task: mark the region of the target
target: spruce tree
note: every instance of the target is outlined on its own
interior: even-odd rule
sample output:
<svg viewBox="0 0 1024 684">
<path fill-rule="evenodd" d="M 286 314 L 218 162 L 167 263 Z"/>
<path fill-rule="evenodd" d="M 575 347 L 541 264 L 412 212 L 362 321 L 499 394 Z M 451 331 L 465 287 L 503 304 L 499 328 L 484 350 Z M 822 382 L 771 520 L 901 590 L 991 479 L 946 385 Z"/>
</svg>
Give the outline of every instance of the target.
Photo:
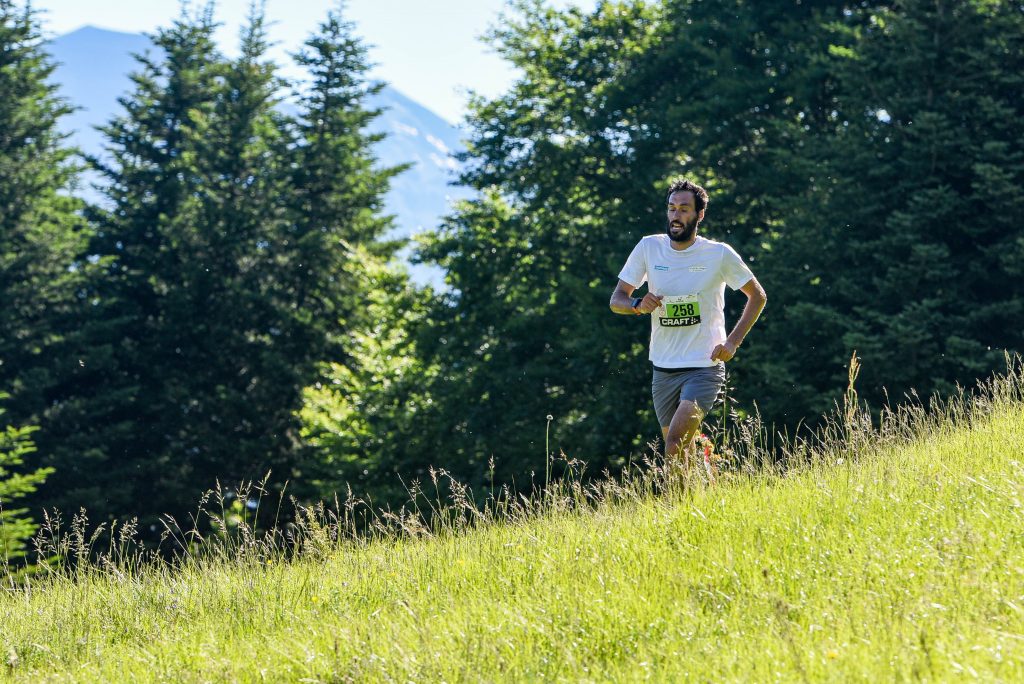
<svg viewBox="0 0 1024 684">
<path fill-rule="evenodd" d="M 382 214 L 383 201 L 390 179 L 405 167 L 380 168 L 372 148 L 383 136 L 366 131 L 381 111 L 368 107 L 368 100 L 383 86 L 367 81 L 367 51 L 353 33 L 353 26 L 337 11 L 331 13 L 295 58 L 307 71 L 310 80 L 302 94 L 291 194 L 293 219 L 287 254 L 294 266 L 289 287 L 295 299 L 295 316 L 306 322 L 308 361 L 323 361 L 317 381 L 306 389 L 303 411 L 303 437 L 308 450 L 301 462 L 297 491 L 308 496 L 328 496 L 350 484 L 362 494 L 370 483 L 398 484 L 395 472 L 405 470 L 407 417 L 414 407 L 416 364 L 410 334 L 423 296 L 414 290 L 404 272 L 392 265 L 396 243 L 384 238 L 392 219 Z"/>
<path fill-rule="evenodd" d="M 255 12 L 242 34 L 240 57 L 227 61 L 212 45 L 213 22 L 208 10 L 197 17 L 184 17 L 154 38 L 160 54 L 144 57 L 134 92 L 123 99 L 125 114 L 106 128 L 113 162 L 105 166 L 113 209 L 93 209 L 98 236 L 93 247 L 106 271 L 94 284 L 95 316 L 81 336 L 84 364 L 60 407 L 65 424 L 83 428 L 68 436 L 63 459 L 85 452 L 73 481 L 63 482 L 66 502 L 86 502 L 103 515 L 141 515 L 149 524 L 166 512 L 180 520 L 217 481 L 229 486 L 273 472 L 271 483 L 278 487 L 316 470 L 317 453 L 302 453 L 299 416 L 304 388 L 317 381 L 319 363 L 349 360 L 347 332 L 358 324 L 369 324 L 363 299 L 379 285 L 365 278 L 392 248 L 376 240 L 389 224 L 377 215 L 392 170 L 377 170 L 368 147 L 377 139 L 362 130 L 377 112 L 363 109 L 365 57 L 344 23 L 332 17 L 303 59 L 315 75 L 298 121 L 286 114 L 280 96 L 284 86 L 266 56 L 267 44 L 262 15 Z M 402 290 L 404 280 L 393 277 L 377 297 Z"/>
<path fill-rule="evenodd" d="M 298 281 L 299 303 L 321 326 L 321 338 L 333 330 L 339 316 L 343 321 L 359 312 L 354 293 L 365 284 L 345 279 L 355 245 L 362 245 L 385 260 L 394 254 L 395 244 L 381 240 L 393 222 L 381 212 L 390 179 L 407 167 L 379 168 L 372 147 L 383 138 L 383 134 L 367 132 L 368 127 L 382 112 L 368 107 L 368 99 L 379 92 L 384 84 L 367 82 L 366 73 L 369 67 L 365 48 L 353 34 L 353 26 L 333 11 L 295 57 L 296 63 L 307 70 L 310 80 L 300 98 L 299 143 L 294 153 L 294 234 L 290 256 L 299 263 L 294 273 Z"/>
<path fill-rule="evenodd" d="M 54 66 L 47 58 L 36 15 L 27 7 L 20 8 L 9 0 L 0 0 L 0 219 L 0 385 L 13 395 L 8 407 L 14 423 L 37 423 L 48 402 L 49 391 L 58 382 L 67 334 L 75 325 L 72 315 L 76 307 L 83 269 L 81 258 L 86 237 L 78 212 L 81 204 L 69 195 L 78 171 L 72 160 L 73 152 L 58 129 L 59 118 L 70 112 L 70 106 L 56 95 L 57 86 L 49 81 Z"/>
<path fill-rule="evenodd" d="M 95 232 L 88 250 L 99 268 L 90 278 L 84 294 L 87 305 L 80 330 L 74 338 L 71 359 L 39 440 L 41 451 L 57 472 L 41 492 L 40 501 L 67 511 L 87 507 L 93 519 L 140 514 L 150 523 L 181 490 L 189 471 L 188 455 L 170 448 L 178 434 L 171 426 L 189 407 L 172 403 L 167 377 L 182 353 L 172 324 L 191 330 L 194 322 L 166 318 L 191 260 L 194 220 L 203 188 L 196 164 L 197 135 L 214 112 L 223 62 L 213 46 L 213 18 L 208 10 L 196 17 L 183 16 L 153 37 L 153 50 L 138 57 L 140 70 L 132 76 L 134 90 L 119 100 L 124 112 L 104 128 L 109 161 L 92 161 L 105 178 L 106 205 L 90 207 L 90 220 Z M 198 486 L 188 489 L 189 503 L 197 498 Z"/>
<path fill-rule="evenodd" d="M 241 34 L 241 56 L 218 67 L 219 78 L 210 115 L 197 124 L 194 145 L 197 192 L 193 205 L 176 217 L 175 231 L 181 240 L 174 266 L 176 279 L 168 290 L 164 312 L 167 369 L 162 380 L 168 403 L 165 421 L 169 453 L 178 454 L 183 470 L 166 508 L 179 508 L 195 499 L 199 492 L 219 481 L 233 485 L 244 479 L 258 479 L 271 469 L 286 482 L 291 452 L 297 441 L 296 412 L 301 389 L 312 371 L 306 356 L 309 338 L 302 320 L 294 316 L 294 295 L 281 287 L 296 267 L 288 257 L 290 224 L 288 216 L 290 120 L 278 111 L 282 83 L 265 54 L 268 47 L 262 15 L 255 12 Z"/>
</svg>

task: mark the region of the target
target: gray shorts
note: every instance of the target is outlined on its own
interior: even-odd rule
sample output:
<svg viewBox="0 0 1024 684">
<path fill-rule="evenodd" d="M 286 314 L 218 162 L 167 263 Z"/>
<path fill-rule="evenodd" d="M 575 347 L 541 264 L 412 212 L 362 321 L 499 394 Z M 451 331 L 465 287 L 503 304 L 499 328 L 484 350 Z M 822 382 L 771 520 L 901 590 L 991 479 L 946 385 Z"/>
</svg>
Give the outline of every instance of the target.
<svg viewBox="0 0 1024 684">
<path fill-rule="evenodd" d="M 682 400 L 688 400 L 695 403 L 705 415 L 711 411 L 715 404 L 723 396 L 726 377 L 725 364 L 721 363 L 711 367 L 691 368 L 668 372 L 655 369 L 653 373 L 652 386 L 652 394 L 659 423 L 663 428 L 669 426 L 672 418 Z"/>
</svg>

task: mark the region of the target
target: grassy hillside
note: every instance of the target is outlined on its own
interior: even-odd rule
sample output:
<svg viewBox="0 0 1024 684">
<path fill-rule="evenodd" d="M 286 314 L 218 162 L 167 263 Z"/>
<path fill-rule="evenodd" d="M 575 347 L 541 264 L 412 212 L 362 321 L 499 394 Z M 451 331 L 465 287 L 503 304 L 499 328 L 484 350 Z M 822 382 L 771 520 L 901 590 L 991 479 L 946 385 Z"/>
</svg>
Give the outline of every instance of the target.
<svg viewBox="0 0 1024 684">
<path fill-rule="evenodd" d="M 248 554 L 187 562 L 182 568 L 96 568 L 0 594 L 0 672 L 14 679 L 57 681 L 653 681 L 948 680 L 960 677 L 1024 681 L 1024 414 L 1019 377 L 972 406 L 956 405 L 942 417 L 906 414 L 891 418 L 883 432 L 858 433 L 850 446 L 820 449 L 808 466 L 780 475 L 733 475 L 710 487 L 697 484 L 662 494 L 623 495 L 586 509 L 552 505 L 550 512 L 454 533 L 314 544 L 294 560 Z"/>
</svg>

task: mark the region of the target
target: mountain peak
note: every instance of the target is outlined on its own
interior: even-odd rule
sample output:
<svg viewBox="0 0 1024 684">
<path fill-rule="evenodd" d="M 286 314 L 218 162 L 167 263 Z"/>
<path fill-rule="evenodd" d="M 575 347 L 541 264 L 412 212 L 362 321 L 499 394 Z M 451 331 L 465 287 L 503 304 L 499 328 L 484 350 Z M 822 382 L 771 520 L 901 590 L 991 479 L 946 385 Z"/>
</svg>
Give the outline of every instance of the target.
<svg viewBox="0 0 1024 684">
<path fill-rule="evenodd" d="M 82 36 L 89 37 L 98 35 L 103 36 L 115 35 L 135 37 L 141 36 L 142 34 L 121 31 L 114 29 L 105 28 L 89 24 L 87 24 L 60 36 L 61 39 L 69 39 Z"/>
</svg>

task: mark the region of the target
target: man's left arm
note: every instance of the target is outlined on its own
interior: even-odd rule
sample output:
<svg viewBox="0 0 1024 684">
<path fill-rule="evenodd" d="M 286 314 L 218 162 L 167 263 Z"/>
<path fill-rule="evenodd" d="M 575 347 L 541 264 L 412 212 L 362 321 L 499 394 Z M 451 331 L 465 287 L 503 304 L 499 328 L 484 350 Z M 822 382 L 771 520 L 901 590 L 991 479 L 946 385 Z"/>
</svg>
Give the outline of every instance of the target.
<svg viewBox="0 0 1024 684">
<path fill-rule="evenodd" d="M 764 290 L 756 278 L 753 277 L 739 289 L 748 297 L 741 316 L 723 344 L 716 345 L 710 360 L 727 362 L 731 360 L 747 334 L 758 318 L 766 303 L 767 298 Z"/>
</svg>

